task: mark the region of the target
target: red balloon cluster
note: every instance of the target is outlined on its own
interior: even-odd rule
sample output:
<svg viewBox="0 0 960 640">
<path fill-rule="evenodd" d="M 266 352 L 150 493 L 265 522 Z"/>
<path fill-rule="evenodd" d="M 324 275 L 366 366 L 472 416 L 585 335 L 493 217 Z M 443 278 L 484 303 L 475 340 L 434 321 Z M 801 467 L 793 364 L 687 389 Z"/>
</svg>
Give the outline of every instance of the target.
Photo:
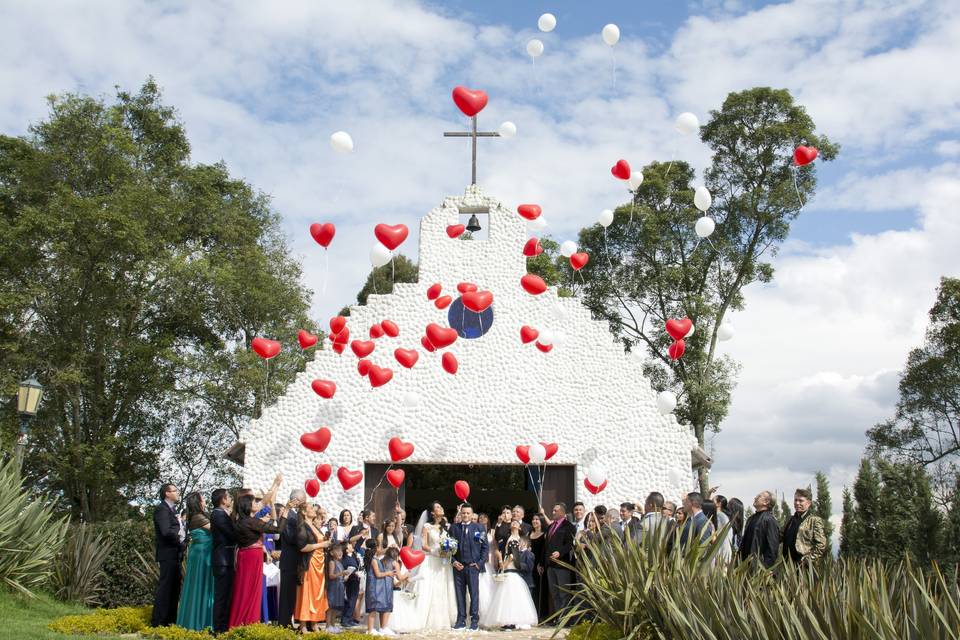
<svg viewBox="0 0 960 640">
<path fill-rule="evenodd" d="M 684 339 L 694 325 L 689 318 L 678 319 L 668 319 L 665 324 L 666 331 L 672 337 L 674 341 L 670 346 L 668 350 L 668 354 L 673 361 L 681 358 L 685 351 L 685 344 Z"/>
</svg>

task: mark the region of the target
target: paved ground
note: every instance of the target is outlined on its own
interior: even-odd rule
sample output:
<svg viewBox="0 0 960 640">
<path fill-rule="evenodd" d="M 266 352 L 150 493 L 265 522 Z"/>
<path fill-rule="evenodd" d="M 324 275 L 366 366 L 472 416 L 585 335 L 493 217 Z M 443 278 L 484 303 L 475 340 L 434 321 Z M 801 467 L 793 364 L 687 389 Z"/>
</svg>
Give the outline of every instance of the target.
<svg viewBox="0 0 960 640">
<path fill-rule="evenodd" d="M 423 638 L 433 640 L 453 640 L 457 639 L 472 640 L 546 640 L 552 637 L 555 629 L 551 627 L 522 630 L 465 632 L 461 631 L 433 631 L 407 634 L 403 634 L 397 637 L 403 639 Z M 566 632 L 561 632 L 557 637 L 562 638 Z"/>
</svg>

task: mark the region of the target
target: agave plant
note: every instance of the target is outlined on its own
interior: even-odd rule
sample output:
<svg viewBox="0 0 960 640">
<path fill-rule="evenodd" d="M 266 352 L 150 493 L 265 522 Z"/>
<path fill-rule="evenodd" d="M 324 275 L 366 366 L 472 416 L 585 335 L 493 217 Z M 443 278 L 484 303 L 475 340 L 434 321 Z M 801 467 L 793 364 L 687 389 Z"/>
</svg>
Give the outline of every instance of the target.
<svg viewBox="0 0 960 640">
<path fill-rule="evenodd" d="M 53 562 L 62 546 L 68 519 L 56 517 L 51 504 L 45 498 L 32 496 L 23 490 L 18 464 L 14 459 L 0 462 L 0 583 L 32 596 L 32 591 L 46 584 L 52 570 Z"/>
<path fill-rule="evenodd" d="M 134 551 L 138 561 L 137 565 L 131 567 L 131 573 L 133 578 L 136 583 L 151 590 L 155 587 L 159 579 L 159 565 L 155 562 L 146 558 L 138 551 Z"/>
<path fill-rule="evenodd" d="M 96 535 L 88 525 L 80 524 L 72 529 L 55 564 L 51 579 L 51 586 L 55 594 L 60 600 L 79 603 L 90 606 L 101 604 L 100 597 L 104 589 L 103 583 L 104 575 L 104 562 L 111 550 L 112 543 L 101 535 Z"/>
</svg>

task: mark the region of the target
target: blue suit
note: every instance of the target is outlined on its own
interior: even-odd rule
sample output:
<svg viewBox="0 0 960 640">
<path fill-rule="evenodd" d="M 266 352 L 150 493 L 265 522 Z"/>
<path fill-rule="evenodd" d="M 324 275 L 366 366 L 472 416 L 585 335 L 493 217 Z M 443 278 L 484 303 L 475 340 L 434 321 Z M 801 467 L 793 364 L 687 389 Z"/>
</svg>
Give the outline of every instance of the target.
<svg viewBox="0 0 960 640">
<path fill-rule="evenodd" d="M 454 566 L 454 581 L 457 604 L 457 618 L 454 628 L 464 628 L 466 620 L 466 595 L 469 588 L 471 629 L 477 629 L 479 624 L 479 574 L 485 571 L 485 564 L 488 552 L 487 536 L 483 527 L 475 523 L 465 524 L 453 524 L 447 534 L 458 541 L 458 549 L 452 558 L 463 565 L 463 569 L 458 571 Z"/>
<path fill-rule="evenodd" d="M 708 518 L 701 510 L 694 516 L 687 518 L 681 531 L 679 543 L 682 548 L 692 541 L 693 537 L 698 535 L 700 544 L 705 544 L 710 538 L 713 533 L 713 527 Z"/>
</svg>

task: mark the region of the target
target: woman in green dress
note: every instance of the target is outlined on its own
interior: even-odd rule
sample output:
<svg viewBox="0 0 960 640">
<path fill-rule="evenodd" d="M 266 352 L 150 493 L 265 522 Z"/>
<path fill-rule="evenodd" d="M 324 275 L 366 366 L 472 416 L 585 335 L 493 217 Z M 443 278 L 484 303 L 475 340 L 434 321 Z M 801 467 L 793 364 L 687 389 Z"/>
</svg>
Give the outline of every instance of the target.
<svg viewBox="0 0 960 640">
<path fill-rule="evenodd" d="M 209 519 L 205 511 L 205 500 L 199 493 L 193 492 L 186 497 L 186 517 L 190 540 L 187 556 L 187 565 L 176 625 L 199 631 L 212 626 L 213 588 L 213 579 L 211 566 L 212 544 Z"/>
</svg>

